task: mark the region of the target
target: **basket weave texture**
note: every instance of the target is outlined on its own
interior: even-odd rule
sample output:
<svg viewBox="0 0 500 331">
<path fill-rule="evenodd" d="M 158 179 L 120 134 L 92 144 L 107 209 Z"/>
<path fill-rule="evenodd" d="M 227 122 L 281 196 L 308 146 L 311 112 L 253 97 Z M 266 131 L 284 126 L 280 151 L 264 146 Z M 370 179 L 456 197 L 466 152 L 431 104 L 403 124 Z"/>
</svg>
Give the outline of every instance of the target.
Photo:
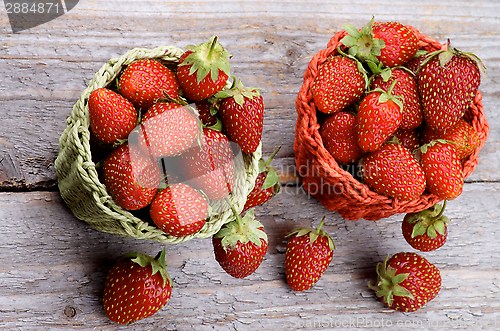
<svg viewBox="0 0 500 331">
<path fill-rule="evenodd" d="M 168 235 L 153 225 L 133 215 L 116 204 L 108 193 L 104 184 L 100 182 L 95 162 L 91 159 L 88 100 L 90 93 L 97 88 L 106 87 L 114 81 L 125 67 L 136 60 L 148 58 L 158 60 L 166 64 L 176 64 L 183 53 L 181 49 L 171 46 L 161 46 L 153 49 L 135 48 L 118 58 L 112 59 L 101 67 L 75 104 L 67 122 L 67 126 L 59 139 L 59 153 L 55 161 L 55 167 L 58 178 L 58 186 L 62 198 L 76 217 L 84 221 L 97 230 L 125 237 L 153 240 L 158 242 L 175 244 L 194 238 L 204 238 L 212 236 L 225 224 L 234 219 L 233 212 L 228 208 L 222 208 L 222 202 L 212 207 L 220 213 L 209 218 L 202 229 L 197 233 L 183 237 L 176 237 Z M 238 212 L 242 211 L 248 195 L 253 188 L 258 172 L 258 161 L 261 157 L 261 145 L 254 153 L 244 154 L 242 159 L 236 158 L 235 162 L 241 159 L 244 164 L 235 164 L 235 168 L 245 169 L 235 174 L 235 182 L 233 192 L 227 197 Z"/>
<path fill-rule="evenodd" d="M 317 198 L 324 207 L 332 211 L 336 211 L 344 218 L 350 220 L 357 220 L 363 218 L 369 220 L 376 220 L 400 213 L 408 213 L 419 212 L 437 203 L 441 200 L 436 195 L 424 193 L 419 199 L 407 201 L 389 198 L 373 191 L 366 185 L 355 179 L 351 173 L 341 168 L 324 146 L 319 131 L 319 126 L 311 90 L 311 86 L 320 66 L 330 57 L 338 54 L 337 47 L 342 45 L 340 40 L 347 35 L 347 31 L 339 31 L 329 41 L 326 49 L 319 51 L 311 60 L 304 74 L 303 84 L 296 99 L 297 116 L 294 146 L 296 168 L 301 177 L 304 189 L 311 195 Z M 478 91 L 473 103 L 463 117 L 479 135 L 479 146 L 463 163 L 463 170 L 464 178 L 470 175 L 478 165 L 478 155 L 486 140 L 489 132 L 489 125 L 485 117 L 481 93 Z M 430 52 L 442 49 L 447 46 L 431 38 L 422 34 L 416 28 L 410 26 L 419 39 L 420 48 Z"/>
</svg>

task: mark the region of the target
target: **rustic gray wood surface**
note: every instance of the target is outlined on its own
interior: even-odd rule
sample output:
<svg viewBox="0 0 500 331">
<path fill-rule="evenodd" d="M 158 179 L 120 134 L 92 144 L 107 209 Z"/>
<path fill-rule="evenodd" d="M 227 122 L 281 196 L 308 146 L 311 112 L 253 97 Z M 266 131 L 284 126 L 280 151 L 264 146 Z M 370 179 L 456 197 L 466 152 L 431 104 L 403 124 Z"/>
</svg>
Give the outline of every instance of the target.
<svg viewBox="0 0 500 331">
<path fill-rule="evenodd" d="M 59 18 L 28 30 L 12 33 L 5 6 L 0 6 L 0 201 L 0 330 L 351 330 L 451 330 L 500 330 L 500 229 L 499 117 L 497 111 L 500 100 L 500 4 L 497 0 L 463 1 L 356 1 L 124 1 L 80 0 L 76 7 Z M 118 237 L 96 231 L 74 217 L 61 200 L 57 189 L 54 160 L 58 152 L 58 141 L 73 105 L 94 74 L 104 63 L 134 47 L 179 46 L 203 42 L 216 33 L 232 55 L 231 70 L 247 84 L 263 88 L 266 107 L 263 141 L 264 154 L 269 155 L 278 145 L 282 146 L 275 163 L 279 170 L 284 188 L 272 201 L 255 211 L 269 234 L 269 249 L 263 264 L 254 274 L 243 280 L 233 279 L 222 270 L 214 259 L 210 239 L 198 239 L 166 247 L 169 270 L 174 282 L 172 297 L 165 308 L 152 317 L 127 326 L 117 326 L 108 320 L 102 307 L 104 280 L 113 263 L 120 255 L 133 250 L 153 255 L 165 246 L 159 243 Z M 488 67 L 480 87 L 490 132 L 476 171 L 466 180 L 463 195 L 448 204 L 448 215 L 452 221 L 447 244 L 437 251 L 423 254 L 441 270 L 444 284 L 438 297 L 415 313 L 405 314 L 388 310 L 365 284 L 375 277 L 375 266 L 388 254 L 412 250 L 400 233 L 401 214 L 377 221 L 346 221 L 334 212 L 329 212 L 304 192 L 294 171 L 293 144 L 296 114 L 294 103 L 308 62 L 346 22 L 361 27 L 373 16 L 380 21 L 395 20 L 412 25 L 424 33 L 444 43 L 449 37 L 456 48 L 477 53 Z M 296 294 L 287 286 L 284 274 L 285 234 L 300 225 L 317 225 L 325 214 L 327 219 L 324 227 L 332 236 L 337 246 L 334 260 L 322 278 L 311 290 Z"/>
</svg>

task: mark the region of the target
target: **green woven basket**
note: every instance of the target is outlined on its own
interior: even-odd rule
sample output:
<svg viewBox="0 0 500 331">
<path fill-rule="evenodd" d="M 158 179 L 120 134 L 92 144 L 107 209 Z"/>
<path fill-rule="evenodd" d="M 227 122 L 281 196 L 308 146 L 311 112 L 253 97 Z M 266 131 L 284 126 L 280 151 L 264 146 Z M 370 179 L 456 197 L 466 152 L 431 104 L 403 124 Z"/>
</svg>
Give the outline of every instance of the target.
<svg viewBox="0 0 500 331">
<path fill-rule="evenodd" d="M 198 232 L 189 236 L 181 237 L 170 236 L 151 224 L 133 215 L 116 204 L 108 193 L 104 184 L 100 182 L 96 168 L 96 164 L 92 161 L 90 147 L 89 114 L 87 102 L 90 94 L 93 90 L 110 85 L 125 67 L 136 60 L 147 58 L 156 59 L 168 65 L 177 63 L 183 52 L 180 48 L 169 46 L 161 46 L 153 49 L 135 48 L 118 58 L 112 59 L 97 72 L 74 106 L 70 116 L 67 120 L 67 126 L 59 140 L 59 154 L 55 161 L 55 168 L 57 173 L 59 190 L 62 198 L 77 218 L 83 220 L 96 230 L 114 234 L 119 236 L 153 240 L 164 243 L 179 243 L 194 238 L 204 238 L 212 236 L 226 223 L 234 219 L 232 211 L 221 203 L 212 207 L 219 212 L 216 216 L 210 217 L 202 229 Z M 244 164 L 235 164 L 235 168 L 245 169 L 236 173 L 236 179 L 233 191 L 228 198 L 238 212 L 242 211 L 248 195 L 253 188 L 258 172 L 258 161 L 261 157 L 261 144 L 253 154 L 243 154 L 243 158 L 238 159 Z"/>
</svg>

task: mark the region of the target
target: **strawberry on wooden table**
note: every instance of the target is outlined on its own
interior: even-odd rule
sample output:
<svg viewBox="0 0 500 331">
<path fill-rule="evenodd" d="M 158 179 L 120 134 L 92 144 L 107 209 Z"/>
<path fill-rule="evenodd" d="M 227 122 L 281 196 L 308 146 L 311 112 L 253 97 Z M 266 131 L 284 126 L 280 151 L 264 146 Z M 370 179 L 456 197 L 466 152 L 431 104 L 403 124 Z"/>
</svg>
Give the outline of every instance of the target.
<svg viewBox="0 0 500 331">
<path fill-rule="evenodd" d="M 248 194 L 246 202 L 242 211 L 243 212 L 251 208 L 261 205 L 270 200 L 273 196 L 277 194 L 280 189 L 279 176 L 275 168 L 270 165 L 271 161 L 277 153 L 281 147 L 278 147 L 265 162 L 261 157 L 258 164 L 259 166 L 259 173 L 255 181 L 254 189 Z"/>
<path fill-rule="evenodd" d="M 216 200 L 225 198 L 233 189 L 235 181 L 235 174 L 234 155 L 229 140 L 222 132 L 205 127 L 198 143 L 176 158 L 176 164 L 179 171 L 189 185 L 204 192 L 209 199 Z"/>
<path fill-rule="evenodd" d="M 334 243 L 330 236 L 321 228 L 326 217 L 324 217 L 316 230 L 309 228 L 299 228 L 294 230 L 286 236 L 289 237 L 285 255 L 285 272 L 288 285 L 295 291 L 302 291 L 310 289 L 321 277 L 327 269 L 333 258 Z"/>
<path fill-rule="evenodd" d="M 150 214 L 153 221 L 159 229 L 168 234 L 178 237 L 187 236 L 197 232 L 203 227 L 209 214 L 208 211 L 208 201 L 204 196 L 190 186 L 183 183 L 178 183 L 168 186 L 157 194 L 153 200 L 150 207 Z"/>
<path fill-rule="evenodd" d="M 194 114 L 188 107 L 174 102 L 165 102 L 161 101 L 156 103 L 146 112 L 141 121 L 140 131 L 138 133 L 138 143 L 142 150 L 148 153 L 154 157 L 176 156 L 181 154 L 193 145 L 200 131 L 197 117 Z"/>
<path fill-rule="evenodd" d="M 172 281 L 166 269 L 165 254 L 165 249 L 164 249 L 154 258 L 144 254 L 134 252 L 126 254 L 118 260 L 109 272 L 105 284 L 103 300 L 103 304 L 106 314 L 111 321 L 120 324 L 128 324 L 151 316 L 165 306 L 171 296 Z"/>
<path fill-rule="evenodd" d="M 218 41 L 218 36 L 212 36 L 209 41 L 198 45 L 189 45 L 185 47 L 188 50 L 180 57 L 177 69 L 177 77 L 180 85 L 186 97 L 193 101 L 199 101 L 210 97 L 224 88 L 229 77 L 230 73 L 230 67 L 228 59 L 231 55 Z"/>
<path fill-rule="evenodd" d="M 395 198 L 406 201 L 416 199 L 424 192 L 426 185 L 426 178 L 423 170 L 417 160 L 409 150 L 398 143 L 388 142 L 383 145 L 377 151 L 369 153 L 362 159 L 362 175 L 365 182 L 371 189 L 378 193 L 391 198 Z"/>
<path fill-rule="evenodd" d="M 123 208 L 127 210 L 135 210 L 140 209 L 148 205 L 154 197 L 158 189 L 161 179 L 161 173 L 157 163 L 148 155 L 144 153 L 135 145 L 130 145 L 126 142 L 113 150 L 104 162 L 103 171 L 104 182 L 109 193 L 115 202 Z"/>
<path fill-rule="evenodd" d="M 377 150 L 399 127 L 403 117 L 401 111 L 403 107 L 400 96 L 391 93 L 397 81 L 393 81 L 387 92 L 378 87 L 363 98 L 359 106 L 357 117 L 358 143 L 362 150 L 366 152 L 372 152 Z"/>
<path fill-rule="evenodd" d="M 443 205 L 437 204 L 429 208 L 417 213 L 407 213 L 404 218 L 402 224 L 402 233 L 406 241 L 414 248 L 424 252 L 433 251 L 441 247 L 445 244 L 447 237 L 447 224 L 449 223 L 449 219 L 443 213 L 445 209 L 447 201 L 445 199 Z"/>
<path fill-rule="evenodd" d="M 107 144 L 113 144 L 119 141 L 127 138 L 130 133 L 135 127 L 137 123 L 137 112 L 131 102 L 115 92 L 106 88 L 99 88 L 91 92 L 88 101 L 90 127 L 96 138 L 100 141 Z"/>
<path fill-rule="evenodd" d="M 428 190 L 439 198 L 445 200 L 452 200 L 456 198 L 462 193 L 463 187 L 463 177 L 462 166 L 453 143 L 443 140 L 438 139 L 420 147 L 420 162 L 425 175 Z"/>
<path fill-rule="evenodd" d="M 219 110 L 224 130 L 230 140 L 236 142 L 244 153 L 253 153 L 260 144 L 263 130 L 264 108 L 263 98 L 258 89 L 251 87 L 245 87 L 239 79 L 234 81 L 232 87 L 228 90 L 224 90 L 217 93 L 215 97 L 220 99 L 220 108 Z"/>
<path fill-rule="evenodd" d="M 364 154 L 364 152 L 358 144 L 357 119 L 356 115 L 351 112 L 342 110 L 329 115 L 321 125 L 319 132 L 322 138 L 324 146 L 333 157 L 339 165 L 345 165 L 359 161 Z"/>
<path fill-rule="evenodd" d="M 377 268 L 377 281 L 374 286 L 369 281 L 368 286 L 375 291 L 376 294 L 386 306 L 392 309 L 404 312 L 412 312 L 419 309 L 437 296 L 441 288 L 441 275 L 439 269 L 423 257 L 415 253 L 409 253 L 404 252 L 395 254 L 391 257 L 386 257 L 383 263 L 378 263 Z"/>
<path fill-rule="evenodd" d="M 340 54 L 342 55 L 330 56 L 326 61 L 318 67 L 318 71 L 311 86 L 311 91 L 314 103 L 317 109 L 322 112 L 328 114 L 340 111 L 358 101 L 364 93 L 368 80 L 366 73 L 361 63 L 354 58 Z"/>
<path fill-rule="evenodd" d="M 236 220 L 226 223 L 212 238 L 215 257 L 220 266 L 231 276 L 237 278 L 244 278 L 252 274 L 261 264 L 268 248 L 267 235 L 264 230 L 262 224 L 256 220 L 252 209 L 247 211 L 243 218 L 239 215 L 232 205 L 230 205 Z"/>
<path fill-rule="evenodd" d="M 118 86 L 119 93 L 132 102 L 136 108 L 147 109 L 151 107 L 155 101 L 167 95 L 174 99 L 179 99 L 179 85 L 175 74 L 169 69 L 158 61 L 153 59 L 142 59 L 133 62 L 126 67 L 119 79 Z"/>
<path fill-rule="evenodd" d="M 450 46 L 450 41 L 448 41 L 446 50 L 440 50 L 430 53 L 423 62 L 420 67 L 418 73 L 418 84 L 425 121 L 432 129 L 440 131 L 445 129 L 454 125 L 462 118 L 466 111 L 471 105 L 477 93 L 481 78 L 481 73 L 484 72 L 484 66 L 481 60 L 474 54 L 460 51 Z"/>
</svg>

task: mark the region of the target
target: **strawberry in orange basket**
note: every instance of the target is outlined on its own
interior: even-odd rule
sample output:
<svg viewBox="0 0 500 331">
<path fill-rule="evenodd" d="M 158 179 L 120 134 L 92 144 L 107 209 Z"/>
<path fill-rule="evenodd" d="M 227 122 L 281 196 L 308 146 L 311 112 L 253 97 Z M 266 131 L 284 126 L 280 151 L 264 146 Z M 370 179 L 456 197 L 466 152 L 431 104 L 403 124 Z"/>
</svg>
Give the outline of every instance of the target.
<svg viewBox="0 0 500 331">
<path fill-rule="evenodd" d="M 394 67 L 405 64 L 415 55 L 419 48 L 419 42 L 417 37 L 413 31 L 408 27 L 398 22 L 374 22 L 374 18 L 360 30 L 351 24 L 345 24 L 344 29 L 349 34 L 340 41 L 349 48 L 349 54 L 358 58 L 363 61 L 369 61 L 375 63 L 380 63 L 384 66 L 389 67 Z"/>
<path fill-rule="evenodd" d="M 433 52 L 428 55 L 420 67 L 418 75 L 419 76 L 418 83 L 425 121 L 433 130 L 442 131 L 454 125 L 462 118 L 466 111 L 471 105 L 477 93 L 481 78 L 481 74 L 484 70 L 484 66 L 481 60 L 475 55 L 471 53 L 462 52 L 450 46 L 450 42 L 448 40 L 447 49 Z"/>
<path fill-rule="evenodd" d="M 236 142 L 244 153 L 253 153 L 259 145 L 262 137 L 264 114 L 264 107 L 263 98 L 258 89 L 252 87 L 248 88 L 244 86 L 240 80 L 237 80 L 229 90 L 224 90 L 216 94 L 215 97 L 221 99 L 219 112 L 221 116 L 222 123 L 229 140 Z"/>
<path fill-rule="evenodd" d="M 253 189 L 248 195 L 242 213 L 249 209 L 263 204 L 270 200 L 274 196 L 278 193 L 280 189 L 279 176 L 275 168 L 270 165 L 271 161 L 277 153 L 281 147 L 278 147 L 265 162 L 262 158 L 259 161 L 259 174 L 255 180 L 255 184 Z"/>
<path fill-rule="evenodd" d="M 288 285 L 295 291 L 302 291 L 310 289 L 321 277 L 327 269 L 333 258 L 334 243 L 330 236 L 321 228 L 325 219 L 324 217 L 316 230 L 308 228 L 299 228 L 294 230 L 286 236 L 289 238 L 285 255 L 285 271 Z"/>
<path fill-rule="evenodd" d="M 131 101 L 134 106 L 141 109 L 147 109 L 151 107 L 155 101 L 167 95 L 171 98 L 175 99 L 179 99 L 179 85 L 175 74 L 169 69 L 158 61 L 153 59 L 142 59 L 133 62 L 126 67 L 119 79 L 118 86 L 119 93 L 126 98 Z"/>
<path fill-rule="evenodd" d="M 416 129 L 423 123 L 423 115 L 420 103 L 420 98 L 418 93 L 417 84 L 413 74 L 405 69 L 386 69 L 374 78 L 371 84 L 371 89 L 373 90 L 379 88 L 387 92 L 393 83 L 396 82 L 392 90 L 392 94 L 400 96 L 403 107 L 401 108 L 402 118 L 400 128 L 405 129 Z"/>
<path fill-rule="evenodd" d="M 314 104 L 319 111 L 329 114 L 342 110 L 356 102 L 361 98 L 365 91 L 367 84 L 367 79 L 366 72 L 358 61 L 352 57 L 341 55 L 336 55 L 328 58 L 324 63 L 319 66 L 317 74 L 312 84 L 311 88 Z"/>
<path fill-rule="evenodd" d="M 110 270 L 106 279 L 103 300 L 103 304 L 106 314 L 111 321 L 120 324 L 128 324 L 152 316 L 158 311 L 166 305 L 171 296 L 172 281 L 166 269 L 165 254 L 165 248 L 154 258 L 144 254 L 134 252 L 126 254 L 120 258 Z"/>
<path fill-rule="evenodd" d="M 195 145 L 176 158 L 177 168 L 188 184 L 193 187 L 204 192 L 209 199 L 215 200 L 224 199 L 233 190 L 235 179 L 235 168 L 233 158 L 233 153 L 230 142 L 222 132 L 205 127 L 199 141 L 199 145 Z"/>
<path fill-rule="evenodd" d="M 362 175 L 365 182 L 371 189 L 378 193 L 389 197 L 407 201 L 419 198 L 424 191 L 426 186 L 426 178 L 423 170 L 417 160 L 409 150 L 400 144 L 391 142 L 387 142 L 380 147 L 377 151 L 366 154 L 362 161 Z"/>
<path fill-rule="evenodd" d="M 104 182 L 109 193 L 115 202 L 123 208 L 127 210 L 135 210 L 140 209 L 148 205 L 154 197 L 158 189 L 161 178 L 161 173 L 157 163 L 148 155 L 144 153 L 135 145 L 131 145 L 124 143 L 112 151 L 109 156 L 104 160 L 103 171 Z"/>
<path fill-rule="evenodd" d="M 119 141 L 127 138 L 130 133 L 135 127 L 137 123 L 137 112 L 132 104 L 122 96 L 106 88 L 99 88 L 91 92 L 88 100 L 90 128 L 97 139 L 102 142 L 108 144 L 113 144 Z"/>
<path fill-rule="evenodd" d="M 443 140 L 435 140 L 420 147 L 420 163 L 425 174 L 428 190 L 443 200 L 452 200 L 456 198 L 462 193 L 463 185 L 463 176 L 462 167 L 453 143 Z"/>
<path fill-rule="evenodd" d="M 419 135 L 416 130 L 399 128 L 394 134 L 393 137 L 395 137 L 399 143 L 405 147 L 411 152 L 415 151 L 416 149 L 420 147 L 420 144 Z"/>
<path fill-rule="evenodd" d="M 443 213 L 446 205 L 446 199 L 442 205 L 437 204 L 417 213 L 407 213 L 404 217 L 402 224 L 402 233 L 406 241 L 415 249 L 426 252 L 435 250 L 443 246 L 446 241 L 448 232 L 447 227 L 449 220 Z"/>
<path fill-rule="evenodd" d="M 161 101 L 154 104 L 146 113 L 142 118 L 140 130 L 138 133 L 138 143 L 142 150 L 148 153 L 154 157 L 176 156 L 181 154 L 193 145 L 197 136 L 200 131 L 197 118 L 191 110 L 187 107 L 174 102 L 165 102 Z"/>
<path fill-rule="evenodd" d="M 372 152 L 377 150 L 400 126 L 403 116 L 401 111 L 403 107 L 401 96 L 393 95 L 392 91 L 397 81 L 393 81 L 387 92 L 379 88 L 372 91 L 366 96 L 362 100 L 359 106 L 357 117 L 358 143 L 362 150 L 366 152 Z"/>
<path fill-rule="evenodd" d="M 188 50 L 180 57 L 177 69 L 177 77 L 180 85 L 186 97 L 193 101 L 198 101 L 209 98 L 219 91 L 223 89 L 230 75 L 230 67 L 228 59 L 231 55 L 218 41 L 218 36 L 212 36 L 209 41 L 198 45 L 191 45 L 184 47 Z"/>
<path fill-rule="evenodd" d="M 409 253 L 401 252 L 385 258 L 383 263 L 378 263 L 377 268 L 377 281 L 375 285 L 368 283 L 368 286 L 375 291 L 377 297 L 388 307 L 395 310 L 403 312 L 412 312 L 419 309 L 437 296 L 441 288 L 441 275 L 439 269 L 425 258 L 415 253 Z"/>
<path fill-rule="evenodd" d="M 267 235 L 264 230 L 262 224 L 256 220 L 252 209 L 247 211 L 243 218 L 239 215 L 232 205 L 230 205 L 236 219 L 224 225 L 212 238 L 215 257 L 220 266 L 231 276 L 237 278 L 244 278 L 252 274 L 261 264 L 268 248 Z"/>
<path fill-rule="evenodd" d="M 357 119 L 356 115 L 354 113 L 347 111 L 340 111 L 329 115 L 321 125 L 319 132 L 322 138 L 324 146 L 333 157 L 339 165 L 345 165 L 359 161 L 364 154 L 364 152 L 358 144 Z"/>
</svg>

